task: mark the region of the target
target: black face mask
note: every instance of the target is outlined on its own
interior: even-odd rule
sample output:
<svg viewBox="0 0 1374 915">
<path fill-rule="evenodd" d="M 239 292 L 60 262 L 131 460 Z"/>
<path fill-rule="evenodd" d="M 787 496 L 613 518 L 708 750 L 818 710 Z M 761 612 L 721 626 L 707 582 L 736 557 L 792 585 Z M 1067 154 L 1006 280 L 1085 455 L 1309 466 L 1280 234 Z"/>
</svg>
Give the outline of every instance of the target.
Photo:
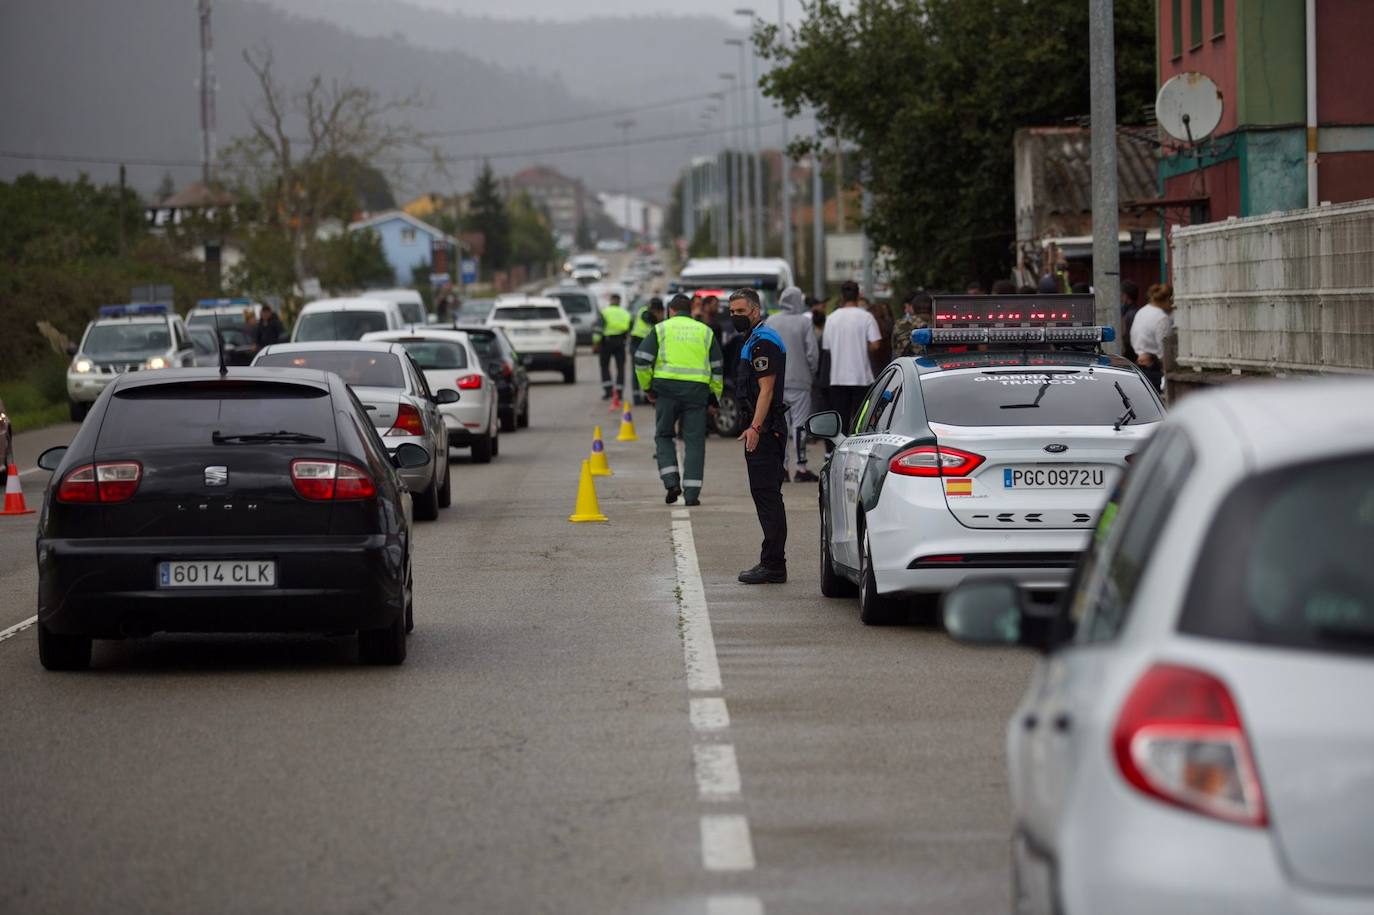
<svg viewBox="0 0 1374 915">
<path fill-rule="evenodd" d="M 731 314 L 731 321 L 734 328 L 737 332 L 744 333 L 749 332 L 753 327 L 750 317 L 746 315 L 737 315 Z"/>
</svg>

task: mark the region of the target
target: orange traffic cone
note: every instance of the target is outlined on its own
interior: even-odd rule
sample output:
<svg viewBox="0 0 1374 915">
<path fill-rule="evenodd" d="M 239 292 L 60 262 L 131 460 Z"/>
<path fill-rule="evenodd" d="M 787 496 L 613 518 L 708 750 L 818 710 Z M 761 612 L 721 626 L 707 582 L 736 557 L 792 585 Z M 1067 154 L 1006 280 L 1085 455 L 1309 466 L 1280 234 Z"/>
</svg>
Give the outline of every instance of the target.
<svg viewBox="0 0 1374 915">
<path fill-rule="evenodd" d="M 589 461 L 583 460 L 582 465 L 576 502 L 574 513 L 568 517 L 570 522 L 604 522 L 609 521 L 599 508 Z"/>
<path fill-rule="evenodd" d="M 609 476 L 613 473 L 609 465 L 605 450 L 600 426 L 595 426 L 591 453 L 588 460 L 591 474 L 595 476 Z"/>
<path fill-rule="evenodd" d="M 624 442 L 629 441 L 638 441 L 638 438 L 633 421 L 630 409 L 627 407 L 623 414 L 619 431 L 616 440 Z"/>
<path fill-rule="evenodd" d="M 16 465 L 12 462 L 7 465 L 7 473 L 5 489 L 4 508 L 0 515 L 23 515 L 32 513 L 36 510 L 26 507 L 18 471 Z"/>
<path fill-rule="evenodd" d="M 618 413 L 622 407 L 622 402 L 620 398 L 620 392 L 618 388 L 614 388 L 611 402 L 609 406 L 608 412 L 612 414 Z"/>
</svg>

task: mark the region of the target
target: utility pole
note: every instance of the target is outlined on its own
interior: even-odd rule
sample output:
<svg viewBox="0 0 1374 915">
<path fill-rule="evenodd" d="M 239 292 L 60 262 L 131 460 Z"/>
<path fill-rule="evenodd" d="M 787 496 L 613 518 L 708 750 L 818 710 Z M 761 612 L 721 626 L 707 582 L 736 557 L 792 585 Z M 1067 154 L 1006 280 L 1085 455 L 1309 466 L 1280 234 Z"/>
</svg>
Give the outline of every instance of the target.
<svg viewBox="0 0 1374 915">
<path fill-rule="evenodd" d="M 737 125 L 739 134 L 741 163 L 741 187 L 740 192 L 742 233 L 743 241 L 741 255 L 752 257 L 755 253 L 755 236 L 752 228 L 751 209 L 756 208 L 757 202 L 751 203 L 750 198 L 751 172 L 748 116 L 746 110 L 746 59 L 745 42 L 741 39 L 726 39 L 725 43 L 739 47 L 739 72 L 735 85 L 738 93 L 737 106 Z"/>
<path fill-rule="evenodd" d="M 782 257 L 789 262 L 793 260 L 793 241 L 791 203 L 791 161 L 788 153 L 789 143 L 789 136 L 786 112 L 782 111 L 782 132 L 780 164 L 781 168 L 780 185 L 782 236 Z M 785 0 L 778 0 L 780 33 L 785 39 L 786 33 Z"/>
<path fill-rule="evenodd" d="M 874 255 L 868 232 L 868 222 L 871 213 L 872 197 L 868 180 L 871 173 L 871 166 L 866 164 L 861 167 L 861 215 L 862 219 L 861 234 L 863 273 L 862 278 L 864 294 L 876 300 L 874 289 Z"/>
<path fill-rule="evenodd" d="M 214 177 L 215 137 L 215 101 L 216 83 L 213 65 L 211 18 L 212 0 L 199 0 L 201 68 L 200 87 L 200 109 L 202 140 L 202 183 L 208 188 Z"/>
<path fill-rule="evenodd" d="M 126 181 L 126 168 L 122 162 L 119 166 L 118 179 L 118 192 L 117 247 L 118 253 L 121 258 L 126 254 L 125 225 L 125 203 Z"/>
<path fill-rule="evenodd" d="M 823 142 L 818 126 L 812 156 L 813 246 L 813 262 L 812 275 L 813 296 L 818 299 L 825 299 L 824 220 L 823 184 L 821 172 Z"/>
<path fill-rule="evenodd" d="M 628 133 L 630 128 L 636 126 L 636 122 L 632 118 L 614 122 L 614 126 L 622 131 L 622 143 L 624 154 L 623 190 L 624 198 L 624 240 L 628 246 L 633 234 L 631 218 L 631 208 L 629 191 L 630 187 L 630 157 L 628 141 Z"/>
<path fill-rule="evenodd" d="M 1091 151 L 1093 254 L 1093 279 L 1097 324 L 1118 328 L 1120 308 L 1120 275 L 1119 220 L 1115 93 L 1114 31 L 1113 0 L 1092 0 L 1089 4 Z"/>
<path fill-rule="evenodd" d="M 732 108 L 727 97 L 732 94 L 732 90 L 727 90 L 726 114 L 727 158 L 727 185 L 729 237 L 730 258 L 740 256 L 740 233 L 737 221 L 739 214 L 739 161 L 733 149 L 736 137 L 735 119 L 730 116 Z M 720 79 L 729 82 L 732 87 L 736 77 L 730 73 L 720 73 Z M 733 106 L 738 115 L 738 103 Z"/>
<path fill-rule="evenodd" d="M 753 43 L 748 41 L 752 80 L 748 85 L 753 105 L 753 194 L 754 198 L 753 221 L 753 236 L 756 240 L 755 254 L 760 257 L 767 256 L 767 228 L 762 161 L 761 116 L 757 51 Z M 736 15 L 746 17 L 752 26 L 756 12 L 748 7 L 735 10 Z"/>
<path fill-rule="evenodd" d="M 835 185 L 837 201 L 837 224 L 836 229 L 837 233 L 842 234 L 846 231 L 845 197 L 844 190 L 844 164 L 840 138 L 837 133 L 835 140 Z"/>
</svg>

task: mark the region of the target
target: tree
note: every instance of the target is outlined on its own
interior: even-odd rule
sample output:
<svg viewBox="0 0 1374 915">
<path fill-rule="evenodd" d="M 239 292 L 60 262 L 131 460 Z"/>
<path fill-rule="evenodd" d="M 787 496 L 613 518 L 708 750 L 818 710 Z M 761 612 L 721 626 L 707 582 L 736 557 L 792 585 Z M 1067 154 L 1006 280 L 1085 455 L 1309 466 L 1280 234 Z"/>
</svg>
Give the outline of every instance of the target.
<svg viewBox="0 0 1374 915">
<path fill-rule="evenodd" d="M 19 176 L 10 183 L 0 182 L 0 254 L 0 259 L 8 264 L 46 262 L 56 263 L 91 256 L 118 255 L 121 227 L 127 244 L 146 234 L 142 202 L 135 191 L 126 187 L 122 194 L 116 186 L 96 187 L 84 174 L 72 182 L 40 177 L 30 173 Z"/>
<path fill-rule="evenodd" d="M 535 205 L 528 194 L 521 193 L 510 200 L 507 206 L 510 229 L 510 264 L 530 266 L 549 263 L 557 257 L 557 246 L 547 215 Z"/>
<path fill-rule="evenodd" d="M 794 37 L 784 42 L 775 26 L 760 27 L 754 39 L 761 52 L 779 64 L 764 80 L 766 94 L 781 101 L 790 116 L 813 106 L 826 132 L 858 147 L 853 163 L 846 155 L 846 178 L 861 170 L 875 198 L 866 229 L 877 244 L 893 248 L 898 269 L 910 284 L 957 287 L 974 277 L 986 281 L 1009 274 L 1014 226 L 1012 142 L 1016 128 L 1056 124 L 1089 111 L 1087 3 L 1079 0 L 859 0 L 847 10 L 834 0 L 815 0 Z M 1118 110 L 1124 122 L 1137 117 L 1154 95 L 1154 4 L 1147 0 L 1116 0 Z"/>
<path fill-rule="evenodd" d="M 579 250 L 590 250 L 596 242 L 592 236 L 591 226 L 584 212 L 579 216 L 576 229 L 575 238 L 575 247 Z"/>
<path fill-rule="evenodd" d="M 154 203 L 158 203 L 172 196 L 176 191 L 176 186 L 170 171 L 165 171 L 160 182 L 154 198 Z"/>
<path fill-rule="evenodd" d="M 391 285 L 395 279 L 392 268 L 386 258 L 379 235 L 370 228 L 361 231 L 343 232 L 318 243 L 313 253 L 315 272 L 323 288 L 338 291 L 356 289 L 373 285 Z"/>
<path fill-rule="evenodd" d="M 471 196 L 465 227 L 469 231 L 481 232 L 484 236 L 483 271 L 506 270 L 511 261 L 511 229 L 510 220 L 500 189 L 488 160 L 475 182 Z"/>
</svg>

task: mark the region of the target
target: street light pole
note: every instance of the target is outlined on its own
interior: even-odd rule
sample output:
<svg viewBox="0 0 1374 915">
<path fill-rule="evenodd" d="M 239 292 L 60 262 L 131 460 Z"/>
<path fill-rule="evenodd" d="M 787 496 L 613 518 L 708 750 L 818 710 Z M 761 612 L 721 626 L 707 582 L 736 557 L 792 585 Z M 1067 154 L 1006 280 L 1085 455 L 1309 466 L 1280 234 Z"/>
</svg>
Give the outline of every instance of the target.
<svg viewBox="0 0 1374 915">
<path fill-rule="evenodd" d="M 813 251 L 813 263 L 812 274 L 813 296 L 817 299 L 825 299 L 824 224 L 823 208 L 824 204 L 821 168 L 823 147 L 823 139 L 817 124 L 812 156 Z"/>
<path fill-rule="evenodd" d="M 755 255 L 762 257 L 767 255 L 766 214 L 766 204 L 764 193 L 762 158 L 761 116 L 759 82 L 759 67 L 757 51 L 752 42 L 748 42 L 752 81 L 748 84 L 753 106 L 753 192 L 754 198 L 753 221 L 753 235 L 756 240 Z M 736 15 L 745 16 L 752 24 L 755 18 L 755 10 L 747 8 L 735 9 Z"/>
<path fill-rule="evenodd" d="M 727 156 L 727 213 L 730 256 L 737 257 L 740 253 L 740 231 L 737 222 L 740 206 L 739 190 L 740 186 L 739 176 L 738 159 L 733 149 L 736 134 L 735 119 L 730 116 L 732 108 L 727 101 L 732 92 L 727 90 L 726 116 Z M 722 73 L 718 76 L 732 85 L 736 78 L 734 74 Z M 735 104 L 736 114 L 739 106 Z"/>
<path fill-rule="evenodd" d="M 753 256 L 755 240 L 752 229 L 751 208 L 755 206 L 750 199 L 750 172 L 748 115 L 746 109 L 746 59 L 745 42 L 741 39 L 726 39 L 724 43 L 739 47 L 739 73 L 735 84 L 737 92 L 737 124 L 740 144 L 741 212 L 742 236 L 743 240 L 741 254 L 745 256 Z"/>
<path fill-rule="evenodd" d="M 786 112 L 782 111 L 782 131 L 780 165 L 781 170 L 780 181 L 781 214 L 782 230 L 782 257 L 790 263 L 794 260 L 793 243 L 793 233 L 791 207 L 791 164 L 788 152 L 789 144 L 789 133 Z M 785 0 L 778 0 L 778 16 L 780 35 L 786 38 L 786 23 Z"/>
<path fill-rule="evenodd" d="M 631 220 L 631 209 L 629 192 L 630 186 L 630 157 L 628 141 L 628 135 L 629 129 L 635 126 L 637 122 L 631 118 L 614 122 L 614 126 L 622 130 L 622 143 L 624 154 L 623 192 L 624 196 L 624 240 L 628 246 L 633 235 Z"/>
</svg>

